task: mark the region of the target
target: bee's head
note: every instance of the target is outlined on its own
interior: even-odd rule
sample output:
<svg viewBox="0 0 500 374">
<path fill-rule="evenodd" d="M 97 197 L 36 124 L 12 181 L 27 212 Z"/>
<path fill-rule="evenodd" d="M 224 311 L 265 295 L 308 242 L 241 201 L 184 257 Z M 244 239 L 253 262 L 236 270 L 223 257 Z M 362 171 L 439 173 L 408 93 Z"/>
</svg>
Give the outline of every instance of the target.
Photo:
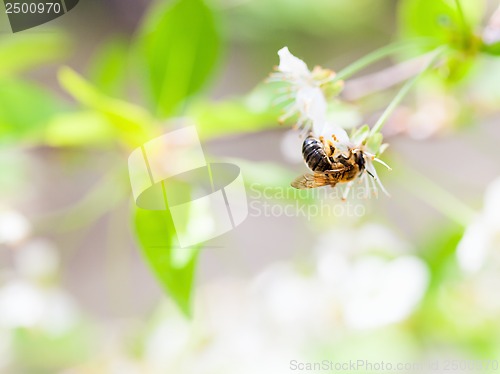
<svg viewBox="0 0 500 374">
<path fill-rule="evenodd" d="M 361 149 L 355 149 L 352 151 L 355 159 L 355 161 L 361 171 L 364 170 L 366 161 L 365 160 L 365 156 Z"/>
</svg>

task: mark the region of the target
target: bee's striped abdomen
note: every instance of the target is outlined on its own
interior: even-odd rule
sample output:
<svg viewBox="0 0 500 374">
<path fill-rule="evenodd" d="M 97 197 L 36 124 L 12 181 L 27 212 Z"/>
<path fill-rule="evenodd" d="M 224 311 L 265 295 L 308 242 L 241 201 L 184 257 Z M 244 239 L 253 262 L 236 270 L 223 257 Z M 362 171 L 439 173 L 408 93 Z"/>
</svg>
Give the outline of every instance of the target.
<svg viewBox="0 0 500 374">
<path fill-rule="evenodd" d="M 317 139 L 311 136 L 309 136 L 304 140 L 302 148 L 303 157 L 307 165 L 311 171 L 316 172 L 321 172 L 332 169 L 332 164 L 330 158 L 326 154 L 322 143 Z"/>
</svg>

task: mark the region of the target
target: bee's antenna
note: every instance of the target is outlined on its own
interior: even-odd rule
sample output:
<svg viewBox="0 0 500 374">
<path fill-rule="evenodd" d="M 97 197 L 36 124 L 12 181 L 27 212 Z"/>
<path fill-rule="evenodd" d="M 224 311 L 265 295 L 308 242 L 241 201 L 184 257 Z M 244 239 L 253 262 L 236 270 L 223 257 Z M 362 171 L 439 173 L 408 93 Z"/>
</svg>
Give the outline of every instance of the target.
<svg viewBox="0 0 500 374">
<path fill-rule="evenodd" d="M 369 171 L 366 169 L 365 169 L 368 174 L 374 179 L 376 179 L 374 175 Z"/>
</svg>

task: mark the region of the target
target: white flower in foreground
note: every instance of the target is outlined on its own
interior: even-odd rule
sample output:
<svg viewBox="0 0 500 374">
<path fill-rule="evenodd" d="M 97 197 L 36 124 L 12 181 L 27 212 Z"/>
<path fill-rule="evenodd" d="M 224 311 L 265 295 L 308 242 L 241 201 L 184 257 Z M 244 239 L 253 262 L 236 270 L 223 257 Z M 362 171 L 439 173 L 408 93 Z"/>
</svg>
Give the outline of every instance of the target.
<svg viewBox="0 0 500 374">
<path fill-rule="evenodd" d="M 500 267 L 500 217 L 498 213 L 500 210 L 500 178 L 496 178 L 487 188 L 484 200 L 484 207 L 482 212 L 470 226 L 466 230 L 457 248 L 457 258 L 462 269 L 468 272 L 473 273 L 480 270 L 491 260 L 496 259 Z"/>
<path fill-rule="evenodd" d="M 500 209 L 500 176 L 486 188 L 483 209 L 466 229 L 464 234 L 457 247 L 456 253 L 458 264 L 464 273 L 459 281 L 455 280 L 444 286 L 440 302 L 444 311 L 453 310 L 457 312 L 452 314 L 448 318 L 455 318 L 461 326 L 472 326 L 479 329 L 487 325 L 489 329 L 489 323 L 497 319 L 500 312 L 500 299 L 497 294 L 500 287 L 500 217 L 498 213 Z"/>
<path fill-rule="evenodd" d="M 429 278 L 428 270 L 424 262 L 414 256 L 406 254 L 410 249 L 407 243 L 398 239 L 393 233 L 384 227 L 376 225 L 368 225 L 355 230 L 346 228 L 335 230 L 322 237 L 319 243 L 317 265 L 317 275 L 329 288 L 339 304 L 341 319 L 346 326 L 358 329 L 366 329 L 378 327 L 400 322 L 409 316 L 422 298 L 426 290 Z M 385 255 L 376 257 L 375 253 Z M 400 255 L 391 260 L 394 255 Z"/>
<path fill-rule="evenodd" d="M 366 257 L 357 261 L 352 268 L 350 276 L 347 282 L 348 287 L 343 304 L 344 308 L 344 317 L 347 324 L 354 328 L 372 328 L 402 321 L 410 315 L 425 293 L 428 282 L 428 271 L 424 263 L 416 257 L 406 256 L 390 261 L 377 257 Z"/>
<path fill-rule="evenodd" d="M 31 230 L 31 226 L 28 220 L 21 214 L 15 211 L 6 210 L 0 212 L 0 244 L 13 245 L 21 241 L 26 238 L 29 234 Z"/>
<path fill-rule="evenodd" d="M 168 372 L 173 362 L 188 348 L 192 333 L 188 321 L 180 316 L 171 316 L 173 317 L 163 319 L 154 329 L 146 341 L 145 346 L 145 354 L 144 359 L 146 363 L 158 372 Z"/>
<path fill-rule="evenodd" d="M 57 272 L 60 260 L 57 251 L 52 243 L 44 239 L 36 239 L 29 242 L 16 250 L 14 260 L 17 269 L 22 276 L 28 278 L 37 279 L 53 275 Z"/>
<path fill-rule="evenodd" d="M 267 320 L 272 323 L 271 329 L 277 335 L 284 337 L 291 349 L 294 344 L 297 351 L 304 347 L 304 342 L 321 339 L 328 335 L 328 331 L 333 332 L 339 323 L 337 316 L 338 305 L 334 296 L 334 291 L 316 275 L 301 274 L 290 264 L 276 264 L 260 275 L 252 286 L 259 305 Z"/>
<path fill-rule="evenodd" d="M 310 131 L 314 126 L 316 131 L 326 122 L 327 104 L 325 96 L 325 91 L 336 90 L 327 84 L 335 77 L 335 72 L 317 67 L 312 71 L 309 70 L 305 62 L 291 54 L 287 47 L 285 47 L 278 51 L 280 62 L 276 72 L 272 73 L 269 79 L 270 82 L 284 82 L 290 84 L 279 100 L 292 102 L 286 107 L 284 115 L 280 117 L 280 123 L 291 117 L 298 115 L 297 127 L 306 131 Z M 342 83 L 336 83 L 334 87 L 340 87 Z"/>
<path fill-rule="evenodd" d="M 319 249 L 306 264 L 311 266 L 300 267 L 288 262 L 271 265 L 252 281 L 229 279 L 212 282 L 199 288 L 196 294 L 194 320 L 188 321 L 177 314 L 172 304 L 153 318 L 154 324 L 148 326 L 145 338 L 144 353 L 140 360 L 144 367 L 143 373 L 177 373 L 194 374 L 203 373 L 274 374 L 286 371 L 286 364 L 292 359 L 303 361 L 313 353 L 330 346 L 337 355 L 336 348 L 345 346 L 345 337 L 353 337 L 352 329 L 368 330 L 397 323 L 408 317 L 420 301 L 426 289 L 428 274 L 426 266 L 421 260 L 408 254 L 408 243 L 401 240 L 385 227 L 376 225 L 367 225 L 357 229 L 344 228 L 333 231 L 318 244 Z M 374 253 L 384 253 L 380 257 Z"/>
<path fill-rule="evenodd" d="M 74 326 L 77 315 L 75 306 L 72 300 L 63 291 L 54 288 L 50 289 L 45 289 L 28 282 L 20 280 L 13 280 L 0 289 L 0 327 L 10 329 L 14 329 L 19 327 L 32 328 L 41 328 L 50 334 L 57 335 L 64 333 Z"/>
<path fill-rule="evenodd" d="M 188 321 L 177 315 L 164 315 L 146 338 L 144 361 L 151 373 L 166 373 L 175 372 L 188 374 L 209 373 L 270 374 L 279 372 L 282 365 L 289 360 L 289 355 L 296 357 L 297 353 L 289 346 L 295 342 L 282 340 L 280 335 L 271 333 L 272 327 L 262 314 L 261 306 L 251 292 L 248 283 L 234 280 L 230 282 L 224 281 L 215 282 L 197 291 L 195 319 Z"/>
</svg>

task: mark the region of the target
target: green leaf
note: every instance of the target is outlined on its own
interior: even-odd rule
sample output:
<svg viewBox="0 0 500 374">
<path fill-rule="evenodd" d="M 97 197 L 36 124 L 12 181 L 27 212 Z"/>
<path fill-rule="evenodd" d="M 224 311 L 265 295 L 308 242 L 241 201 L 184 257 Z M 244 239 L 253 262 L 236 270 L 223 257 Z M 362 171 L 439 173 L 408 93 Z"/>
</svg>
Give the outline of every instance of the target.
<svg viewBox="0 0 500 374">
<path fill-rule="evenodd" d="M 137 236 L 144 257 L 150 268 L 165 291 L 169 293 L 178 306 L 186 316 L 191 316 L 191 301 L 193 292 L 194 276 L 198 253 L 198 249 L 194 249 L 179 248 L 176 241 L 175 230 L 170 213 L 167 211 L 155 211 L 136 208 L 135 212 L 134 223 Z"/>
<path fill-rule="evenodd" d="M 436 45 L 432 46 L 427 46 L 425 50 L 434 49 L 438 44 L 449 43 L 464 42 L 472 37 L 472 31 L 481 21 L 484 11 L 485 5 L 483 0 L 459 0 L 462 9 L 461 13 L 456 0 L 405 0 L 400 2 L 399 15 L 399 26 L 401 34 L 405 37 L 430 37 L 436 39 Z"/>
<path fill-rule="evenodd" d="M 44 127 L 51 119 L 54 116 L 65 108 L 50 92 L 28 83 L 4 79 L 0 79 L 0 142 L 3 142 L 22 139 L 29 141 L 38 142 L 42 136 L 44 131 Z"/>
<path fill-rule="evenodd" d="M 365 124 L 359 128 L 354 131 L 351 137 L 351 141 L 355 144 L 359 144 L 364 142 L 367 138 L 370 132 L 370 128 L 369 126 Z"/>
<path fill-rule="evenodd" d="M 160 116 L 165 117 L 172 115 L 183 100 L 195 93 L 204 85 L 215 67 L 220 47 L 219 38 L 213 14 L 209 7 L 201 0 L 178 0 L 172 3 L 160 3 L 152 8 L 145 20 L 138 47 L 144 57 L 148 78 L 150 94 Z"/>
<path fill-rule="evenodd" d="M 92 59 L 89 70 L 90 82 L 96 86 L 99 90 L 105 94 L 115 96 L 121 96 L 125 87 L 125 83 L 128 59 L 128 45 L 126 41 L 120 38 L 116 37 L 105 42 L 99 49 Z"/>
<path fill-rule="evenodd" d="M 189 115 L 196 120 L 198 132 L 201 139 L 208 139 L 219 136 L 254 132 L 274 128 L 278 125 L 276 120 L 279 116 L 279 113 L 271 112 L 256 112 L 250 109 L 242 102 L 238 100 L 229 100 L 227 101 L 218 103 L 202 102 L 193 105 L 191 110 L 189 111 Z"/>
<path fill-rule="evenodd" d="M 111 144 L 117 136 L 115 129 L 103 115 L 97 112 L 91 111 L 81 111 L 83 112 L 65 113 L 59 114 L 52 118 L 47 126 L 45 135 L 46 143 L 52 146 L 60 147 L 61 146 L 81 146 Z"/>
<path fill-rule="evenodd" d="M 500 56 L 500 42 L 495 42 L 497 43 L 487 44 L 483 43 L 480 48 L 481 51 L 487 54 L 493 55 L 496 56 Z"/>
<path fill-rule="evenodd" d="M 380 151 L 383 139 L 383 135 L 381 133 L 378 133 L 371 135 L 367 140 L 366 146 L 370 152 L 376 155 L 378 155 L 379 151 Z"/>
<path fill-rule="evenodd" d="M 40 65 L 60 60 L 67 56 L 69 51 L 69 39 L 63 34 L 59 32 L 46 32 L 42 33 L 16 33 L 0 39 L 0 77 L 8 77 L 30 69 L 39 67 Z"/>
<path fill-rule="evenodd" d="M 479 60 L 463 53 L 458 52 L 456 53 L 451 53 L 445 63 L 445 68 L 441 71 L 446 79 L 446 83 L 455 83 L 459 82 L 469 75 L 476 65 Z"/>
<path fill-rule="evenodd" d="M 430 288 L 434 289 L 439 287 L 444 279 L 443 275 L 445 272 L 449 262 L 456 262 L 455 252 L 456 254 L 456 249 L 464 233 L 464 228 L 458 225 L 448 224 L 431 233 L 425 238 L 421 244 L 421 254 L 428 264 L 431 271 L 432 277 Z"/>
<path fill-rule="evenodd" d="M 57 334 L 45 332 L 43 329 L 27 328 L 11 329 L 11 343 L 13 356 L 12 361 L 15 368 L 10 372 L 25 373 L 52 373 L 61 371 L 66 367 L 72 367 L 82 362 L 90 360 L 95 353 L 95 340 L 97 336 L 93 327 L 88 324 L 80 322 L 68 330 Z M 26 361 L 25 357 L 31 357 Z"/>
<path fill-rule="evenodd" d="M 154 125 L 155 121 L 147 111 L 140 107 L 127 102 L 111 98 L 101 93 L 93 86 L 83 78 L 71 69 L 66 67 L 59 70 L 59 80 L 61 85 L 80 103 L 104 115 L 114 127 L 118 134 L 118 136 L 124 143 L 133 148 L 141 145 L 148 140 L 154 137 Z"/>
</svg>

